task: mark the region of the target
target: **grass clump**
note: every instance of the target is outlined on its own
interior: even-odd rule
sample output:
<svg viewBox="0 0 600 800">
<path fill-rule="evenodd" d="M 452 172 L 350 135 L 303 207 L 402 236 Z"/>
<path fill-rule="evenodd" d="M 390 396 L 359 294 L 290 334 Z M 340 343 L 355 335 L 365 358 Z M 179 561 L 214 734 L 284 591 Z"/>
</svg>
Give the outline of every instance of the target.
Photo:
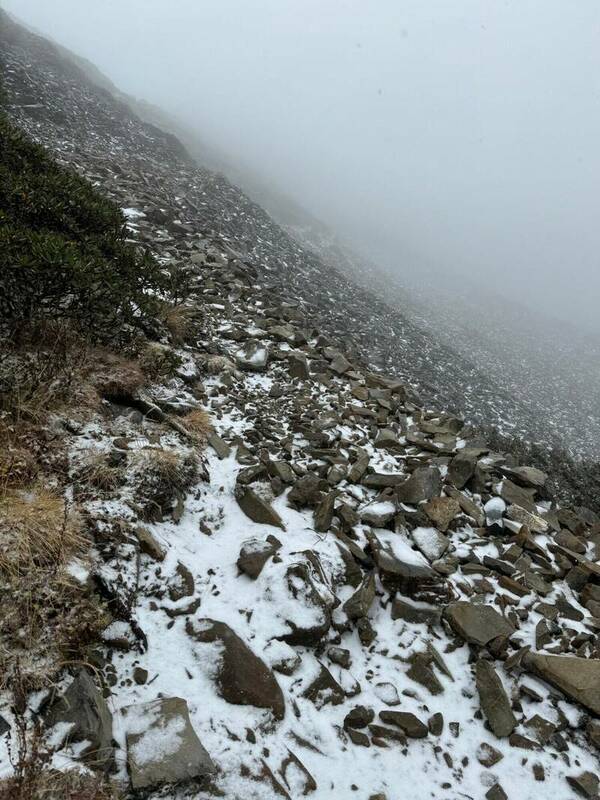
<svg viewBox="0 0 600 800">
<path fill-rule="evenodd" d="M 123 469 L 110 463 L 106 453 L 90 453 L 83 461 L 74 475 L 76 496 L 80 499 L 107 499 L 115 495 L 120 486 L 124 483 L 125 477 Z"/>
<path fill-rule="evenodd" d="M 65 563 L 76 554 L 81 552 L 85 546 L 78 519 L 74 513 L 68 509 L 63 499 L 45 490 L 40 490 L 30 494 L 23 492 L 7 492 L 0 501 L 0 572 L 10 575 L 24 575 L 39 567 L 56 568 Z"/>
<path fill-rule="evenodd" d="M 210 415 L 206 410 L 198 408 L 188 413 L 182 420 L 184 427 L 199 440 L 205 440 L 212 431 L 212 427 Z"/>
<path fill-rule="evenodd" d="M 84 657 L 88 646 L 96 641 L 108 618 L 97 597 L 89 587 L 78 582 L 69 572 L 69 566 L 73 559 L 85 555 L 91 545 L 83 534 L 78 515 L 65 504 L 64 499 L 41 488 L 28 491 L 6 491 L 0 499 L 0 595 L 11 599 L 5 606 L 0 621 L 0 672 L 3 684 L 10 686 L 16 667 L 20 664 L 22 679 L 31 690 L 46 687 L 64 664 Z"/>
<path fill-rule="evenodd" d="M 171 450 L 157 449 L 143 450 L 136 456 L 134 466 L 135 500 L 142 516 L 147 521 L 159 521 L 172 510 L 178 500 L 182 500 L 188 490 L 198 475 L 198 460 L 193 453 L 182 453 Z"/>
</svg>

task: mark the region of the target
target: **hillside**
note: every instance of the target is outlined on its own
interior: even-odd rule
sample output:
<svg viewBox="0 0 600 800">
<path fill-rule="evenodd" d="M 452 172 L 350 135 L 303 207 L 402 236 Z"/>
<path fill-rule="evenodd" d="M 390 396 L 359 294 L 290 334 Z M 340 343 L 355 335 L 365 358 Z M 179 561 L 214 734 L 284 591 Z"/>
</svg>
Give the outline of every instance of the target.
<svg viewBox="0 0 600 800">
<path fill-rule="evenodd" d="M 505 417 L 515 429 L 545 437 L 528 426 L 531 412 L 465 358 L 294 239 L 225 178 L 197 165 L 176 138 L 143 121 L 51 44 L 0 14 L 0 41 L 8 118 L 2 120 L 1 223 L 11 247 L 1 266 L 2 297 L 26 298 L 4 319 L 0 520 L 0 580 L 6 601 L 0 648 L 3 688 L 0 701 L 0 798 L 104 800 L 111 798 L 357 798 L 367 800 L 438 800 L 597 796 L 600 737 L 600 519 L 594 509 L 594 468 L 546 454 L 552 477 L 484 436 L 473 423 L 495 426 Z M 49 300 L 27 299 L 43 277 Z M 6 292 L 8 278 L 22 278 L 17 291 Z M 587 499 L 567 502 L 576 486 Z"/>
</svg>

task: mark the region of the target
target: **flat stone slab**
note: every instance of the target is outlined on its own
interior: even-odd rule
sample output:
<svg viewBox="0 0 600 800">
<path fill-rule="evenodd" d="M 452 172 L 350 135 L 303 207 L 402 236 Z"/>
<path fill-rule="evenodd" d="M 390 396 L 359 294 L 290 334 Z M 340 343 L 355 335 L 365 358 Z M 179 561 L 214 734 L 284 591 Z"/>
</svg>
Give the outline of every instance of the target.
<svg viewBox="0 0 600 800">
<path fill-rule="evenodd" d="M 465 640 L 471 643 L 484 646 L 495 638 L 511 636 L 515 631 L 514 627 L 491 606 L 483 605 L 475 605 L 469 602 L 460 601 L 449 604 L 445 610 L 444 615 L 455 632 Z"/>
<path fill-rule="evenodd" d="M 194 730 L 189 717 L 187 702 L 183 698 L 173 697 L 125 707 L 122 712 L 126 728 L 127 762 L 132 788 L 136 790 L 154 788 L 166 784 L 185 782 L 210 776 L 217 770 Z"/>
<path fill-rule="evenodd" d="M 573 656 L 546 655 L 539 653 L 527 653 L 523 660 L 523 665 L 536 675 L 562 691 L 569 697 L 587 708 L 596 715 L 600 716 L 600 659 L 587 659 Z"/>
</svg>

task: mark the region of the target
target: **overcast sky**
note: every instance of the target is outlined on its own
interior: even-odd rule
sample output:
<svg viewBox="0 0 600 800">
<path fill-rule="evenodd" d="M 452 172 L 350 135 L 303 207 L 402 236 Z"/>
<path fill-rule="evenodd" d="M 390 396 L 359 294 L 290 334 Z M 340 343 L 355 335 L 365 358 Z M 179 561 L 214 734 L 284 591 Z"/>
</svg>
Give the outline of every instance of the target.
<svg viewBox="0 0 600 800">
<path fill-rule="evenodd" d="M 600 331 L 600 0 L 229 0 L 0 0 L 6 9 L 90 59 L 123 90 L 153 101 L 197 126 L 203 134 L 301 202 L 353 242 L 400 272 L 422 262 L 434 263 L 442 287 L 462 273 L 529 304 Z"/>
</svg>

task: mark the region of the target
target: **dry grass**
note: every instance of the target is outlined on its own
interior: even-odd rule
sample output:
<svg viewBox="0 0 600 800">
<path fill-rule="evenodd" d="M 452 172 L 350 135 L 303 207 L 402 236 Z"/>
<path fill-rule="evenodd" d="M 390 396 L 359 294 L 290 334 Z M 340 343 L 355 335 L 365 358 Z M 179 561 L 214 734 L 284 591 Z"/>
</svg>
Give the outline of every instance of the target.
<svg viewBox="0 0 600 800">
<path fill-rule="evenodd" d="M 181 358 L 176 354 L 172 348 L 155 342 L 150 342 L 143 350 L 140 354 L 139 361 L 139 365 L 144 375 L 151 381 L 156 381 L 172 377 L 177 369 L 181 364 Z"/>
<path fill-rule="evenodd" d="M 0 500 L 0 571 L 6 574 L 15 575 L 24 574 L 37 567 L 52 567 L 57 568 L 85 548 L 85 541 L 81 534 L 81 527 L 77 515 L 68 509 L 63 499 L 42 488 L 31 493 L 8 491 Z"/>
<path fill-rule="evenodd" d="M 74 556 L 84 555 L 89 549 L 90 543 L 82 533 L 78 515 L 66 507 L 63 499 L 43 489 L 36 489 L 28 493 L 8 490 L 0 500 L 0 595 L 10 598 L 10 603 L 5 604 L 0 620 L 0 671 L 3 683 L 10 684 L 14 674 L 15 665 L 21 660 L 23 674 L 31 689 L 47 686 L 65 662 L 85 657 L 89 645 L 97 640 L 100 632 L 110 620 L 90 588 L 77 582 L 65 569 Z"/>
<path fill-rule="evenodd" d="M 130 398 L 135 396 L 145 383 L 144 373 L 137 361 L 125 358 L 106 350 L 96 349 L 91 353 L 87 366 L 86 377 L 101 397 L 116 398 Z"/>
<path fill-rule="evenodd" d="M 198 473 L 198 460 L 192 453 L 184 454 L 172 450 L 156 449 L 149 449 L 138 452 L 133 461 L 136 501 L 140 506 L 140 510 L 146 521 L 157 521 L 170 511 L 178 496 L 182 496 L 192 484 Z"/>
<path fill-rule="evenodd" d="M 124 482 L 124 474 L 123 470 L 108 463 L 106 453 L 92 453 L 87 456 L 76 472 L 74 477 L 76 482 L 76 495 L 78 499 L 92 499 L 99 495 L 105 499 L 114 495 L 116 491 Z"/>
<path fill-rule="evenodd" d="M 4 494 L 8 489 L 22 487 L 31 483 L 38 473 L 39 467 L 32 453 L 26 449 L 12 443 L 9 436 L 3 437 L 0 431 L 0 496 Z"/>
<path fill-rule="evenodd" d="M 212 431 L 211 419 L 209 414 L 206 410 L 198 408 L 192 411 L 182 418 L 182 423 L 186 429 L 197 438 L 204 441 Z"/>
<path fill-rule="evenodd" d="M 19 782 L 15 779 L 10 779 L 0 782 L 0 800 L 116 800 L 121 797 L 116 788 L 109 783 L 105 777 L 95 774 L 84 774 L 71 770 L 67 772 L 59 772 L 55 770 L 43 769 L 38 773 L 27 777 L 25 781 Z"/>
<path fill-rule="evenodd" d="M 171 335 L 172 341 L 176 344 L 183 344 L 190 338 L 194 330 L 194 324 L 197 312 L 188 306 L 180 305 L 166 305 L 163 311 L 162 317 L 162 321 Z"/>
</svg>

